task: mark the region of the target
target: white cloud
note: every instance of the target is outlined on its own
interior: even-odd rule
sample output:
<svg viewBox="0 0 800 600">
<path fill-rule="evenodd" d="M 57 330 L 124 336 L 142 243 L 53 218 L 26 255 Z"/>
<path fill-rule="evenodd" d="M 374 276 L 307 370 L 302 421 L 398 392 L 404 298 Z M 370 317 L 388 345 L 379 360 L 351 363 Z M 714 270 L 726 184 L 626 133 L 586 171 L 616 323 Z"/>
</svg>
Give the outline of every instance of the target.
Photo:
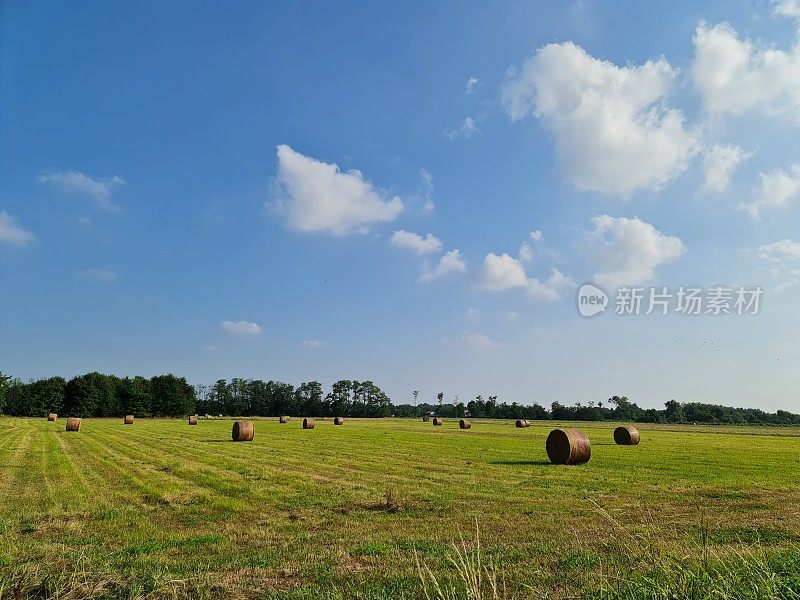
<svg viewBox="0 0 800 600">
<path fill-rule="evenodd" d="M 114 176 L 101 179 L 95 179 L 83 173 L 76 171 L 64 171 L 55 170 L 43 173 L 38 176 L 38 182 L 51 185 L 62 191 L 91 198 L 97 206 L 107 210 L 116 210 L 120 207 L 111 203 L 112 193 L 115 188 L 124 185 L 125 181 L 118 176 Z"/>
<path fill-rule="evenodd" d="M 318 349 L 327 346 L 327 342 L 319 340 L 313 339 L 311 340 L 305 340 L 301 342 L 301 346 L 311 349 Z"/>
<path fill-rule="evenodd" d="M 644 283 L 652 279 L 658 266 L 673 262 L 685 254 L 686 249 L 680 238 L 663 234 L 650 224 L 636 218 L 614 218 L 607 215 L 603 215 L 592 218 L 595 229 L 587 233 L 587 251 L 598 268 L 593 276 L 596 283 L 613 288 L 623 285 L 636 285 Z"/>
<path fill-rule="evenodd" d="M 262 332 L 262 328 L 257 324 L 253 322 L 248 322 L 243 320 L 236 322 L 226 320 L 221 322 L 220 325 L 221 330 L 230 333 L 250 335 L 260 334 Z"/>
<path fill-rule="evenodd" d="M 751 110 L 756 110 L 769 114 L 781 114 L 800 119 L 800 44 L 796 44 L 789 52 L 754 43 L 747 39 L 741 40 L 734 29 L 727 23 L 721 23 L 712 27 L 702 24 L 697 27 L 694 38 L 695 56 L 691 72 L 695 88 L 701 96 L 705 107 L 710 113 L 739 115 Z M 798 6 L 796 2 L 781 2 L 776 7 L 776 11 L 787 15 Z"/>
<path fill-rule="evenodd" d="M 530 239 L 522 244 L 519 251 L 519 257 L 522 262 L 529 263 L 533 261 L 534 257 L 534 251 L 533 244 L 542 243 L 543 241 L 543 236 L 541 230 L 536 230 L 531 232 L 529 237 Z"/>
<path fill-rule="evenodd" d="M 716 145 L 705 150 L 703 155 L 704 189 L 711 192 L 720 193 L 727 191 L 730 186 L 732 174 L 741 163 L 750 158 L 751 153 L 745 153 L 739 145 Z"/>
<path fill-rule="evenodd" d="M 117 273 L 111 270 L 103 269 L 97 269 L 94 268 L 85 270 L 79 272 L 81 277 L 92 280 L 105 283 L 114 283 L 118 281 L 118 277 Z"/>
<path fill-rule="evenodd" d="M 434 268 L 427 261 L 423 263 L 422 272 L 419 278 L 420 282 L 429 282 L 439 278 L 450 273 L 462 273 L 466 272 L 466 262 L 462 259 L 459 249 L 454 249 L 443 255 Z"/>
<path fill-rule="evenodd" d="M 781 169 L 776 169 L 768 173 L 759 173 L 760 185 L 752 202 L 739 204 L 738 208 L 746 212 L 755 220 L 760 220 L 762 211 L 766 209 L 779 209 L 787 207 L 791 202 L 797 200 L 800 195 L 800 163 L 790 165 L 788 172 Z"/>
<path fill-rule="evenodd" d="M 504 291 L 509 289 L 526 287 L 528 281 L 524 268 L 520 261 L 505 253 L 498 255 L 489 252 L 484 258 L 483 267 L 479 274 L 477 284 L 479 288 L 492 291 Z"/>
<path fill-rule="evenodd" d="M 329 231 L 337 235 L 368 231 L 370 224 L 394 220 L 403 209 L 403 202 L 397 195 L 388 199 L 387 194 L 373 186 L 358 170 L 340 171 L 336 164 L 325 163 L 299 153 L 286 145 L 278 145 L 277 149 L 278 169 L 277 183 L 280 191 L 276 206 L 285 216 L 289 227 L 303 232 Z"/>
<path fill-rule="evenodd" d="M 519 319 L 520 315 L 517 311 L 507 311 L 505 314 L 505 318 L 509 321 L 516 321 Z"/>
<path fill-rule="evenodd" d="M 640 66 L 619 67 L 612 63 L 594 58 L 572 42 L 544 46 L 510 74 L 502 89 L 502 102 L 513 121 L 531 115 L 538 117 L 553 136 L 558 162 L 564 178 L 580 189 L 619 195 L 625 198 L 642 189 L 658 190 L 684 170 L 697 147 L 697 133 L 685 129 L 682 111 L 666 106 L 665 101 L 674 84 L 676 73 L 666 60 L 649 61 Z"/>
<path fill-rule="evenodd" d="M 780 241 L 759 246 L 757 250 L 760 258 L 767 262 L 768 272 L 775 280 L 779 280 L 778 284 L 774 289 L 779 292 L 800 285 L 800 242 L 785 239 Z"/>
<path fill-rule="evenodd" d="M 396 247 L 410 249 L 419 255 L 423 255 L 441 251 L 442 247 L 442 243 L 440 239 L 428 233 L 424 238 L 418 234 L 404 230 L 399 230 L 394 232 L 390 239 L 390 243 Z"/>
<path fill-rule="evenodd" d="M 782 16 L 794 19 L 800 24 L 800 0 L 773 0 L 773 15 Z"/>
<path fill-rule="evenodd" d="M 767 260 L 776 261 L 780 261 L 785 258 L 800 260 L 800 242 L 795 242 L 787 239 L 781 241 L 759 246 L 758 249 L 760 257 Z"/>
<path fill-rule="evenodd" d="M 20 247 L 24 247 L 36 238 L 33 234 L 19 226 L 15 218 L 5 211 L 0 211 L 0 242 L 6 243 Z"/>
<path fill-rule="evenodd" d="M 475 120 L 471 117 L 467 117 L 459 128 L 445 132 L 445 137 L 451 140 L 460 139 L 458 138 L 468 139 L 474 135 L 480 133 Z"/>
<path fill-rule="evenodd" d="M 498 344 L 482 333 L 476 333 L 468 331 L 464 331 L 459 340 L 450 340 L 445 337 L 442 341 L 442 346 L 449 346 L 460 345 L 471 349 L 482 350 L 495 348 Z"/>
<path fill-rule="evenodd" d="M 479 310 L 474 308 L 470 308 L 466 311 L 466 315 L 469 321 L 473 323 L 479 323 L 481 319 L 481 314 Z"/>
<path fill-rule="evenodd" d="M 433 175 L 424 168 L 420 170 L 420 175 L 423 184 L 422 197 L 424 201 L 423 208 L 426 211 L 432 211 L 435 207 L 433 199 Z"/>
<path fill-rule="evenodd" d="M 204 345 L 200 347 L 200 350 L 204 352 L 213 352 L 217 351 L 217 347 L 213 345 Z"/>
<path fill-rule="evenodd" d="M 544 281 L 534 278 L 529 278 L 521 261 L 507 254 L 497 255 L 489 252 L 484 259 L 483 267 L 478 277 L 477 288 L 493 291 L 503 291 L 518 288 L 524 288 L 528 296 L 535 299 L 550 301 L 560 298 L 564 291 L 574 286 L 574 282 L 570 277 L 566 276 L 557 269 L 552 269 L 550 277 Z"/>
<path fill-rule="evenodd" d="M 466 89 L 465 93 L 468 95 L 472 94 L 475 90 L 481 83 L 477 77 L 473 76 L 467 80 L 466 85 Z"/>
<path fill-rule="evenodd" d="M 575 283 L 573 279 L 565 275 L 555 268 L 552 268 L 550 277 L 544 281 L 540 281 L 535 278 L 529 280 L 526 293 L 530 297 L 541 300 L 552 301 L 559 299 L 565 291 L 574 287 Z"/>
</svg>

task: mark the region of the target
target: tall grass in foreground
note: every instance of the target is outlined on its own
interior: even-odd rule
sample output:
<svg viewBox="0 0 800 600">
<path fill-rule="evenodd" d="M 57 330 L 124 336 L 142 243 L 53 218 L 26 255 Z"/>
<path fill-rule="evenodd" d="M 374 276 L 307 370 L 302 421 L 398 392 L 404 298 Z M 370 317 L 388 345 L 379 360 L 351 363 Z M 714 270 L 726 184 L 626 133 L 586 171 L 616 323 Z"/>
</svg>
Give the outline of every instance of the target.
<svg viewBox="0 0 800 600">
<path fill-rule="evenodd" d="M 470 548 L 459 531 L 460 543 L 452 542 L 452 551 L 447 558 L 456 570 L 458 575 L 457 583 L 447 582 L 440 582 L 428 566 L 420 562 L 416 552 L 414 556 L 422 587 L 426 600 L 454 600 L 462 598 L 466 600 L 499 600 L 508 597 L 503 580 L 498 583 L 498 573 L 492 563 L 484 564 L 480 544 L 480 534 L 476 518 L 476 530 L 474 548 Z"/>
<path fill-rule="evenodd" d="M 800 600 L 800 545 L 786 552 L 768 551 L 757 545 L 738 544 L 722 553 L 709 545 L 707 528 L 701 523 L 699 540 L 681 556 L 676 556 L 649 536 L 640 537 L 630 534 L 627 549 L 631 562 L 638 562 L 642 567 L 633 572 L 616 561 L 603 567 L 597 584 L 575 597 L 603 600 L 676 600 L 681 599 L 704 600 L 768 600 L 777 599 Z M 446 582 L 440 581 L 429 567 L 415 558 L 425 600 L 509 600 L 513 598 L 562 598 L 564 593 L 541 587 L 533 587 L 513 593 L 509 592 L 497 564 L 485 562 L 481 551 L 479 530 L 476 523 L 475 543 L 467 543 L 460 534 L 460 542 L 454 542 L 447 559 L 455 568 L 457 576 Z M 605 518 L 612 518 L 598 506 L 598 510 Z"/>
</svg>

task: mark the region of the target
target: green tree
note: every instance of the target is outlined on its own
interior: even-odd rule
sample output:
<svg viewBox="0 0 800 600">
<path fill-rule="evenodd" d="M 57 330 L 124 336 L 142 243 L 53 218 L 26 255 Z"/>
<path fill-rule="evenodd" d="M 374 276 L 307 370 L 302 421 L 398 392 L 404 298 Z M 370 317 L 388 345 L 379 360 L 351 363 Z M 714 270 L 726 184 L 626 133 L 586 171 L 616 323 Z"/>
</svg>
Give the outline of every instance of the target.
<svg viewBox="0 0 800 600">
<path fill-rule="evenodd" d="M 9 387 L 12 376 L 0 372 L 0 414 L 4 414 L 6 403 L 6 399 L 7 391 Z"/>
<path fill-rule="evenodd" d="M 313 416 L 333 416 L 330 405 L 323 403 L 322 385 L 316 381 L 302 383 L 295 391 L 295 405 L 301 414 Z"/>
<path fill-rule="evenodd" d="M 151 377 L 150 381 L 152 397 L 153 416 L 176 417 L 186 416 L 195 412 L 196 405 L 195 388 L 187 383 L 184 377 L 179 378 L 172 374 Z"/>
<path fill-rule="evenodd" d="M 665 403 L 665 412 L 664 416 L 666 421 L 672 423 L 680 423 L 685 421 L 685 417 L 682 405 L 673 399 Z"/>
<path fill-rule="evenodd" d="M 121 414 L 121 408 L 118 403 L 112 380 L 106 375 L 96 372 L 92 372 L 74 378 L 67 382 L 64 393 L 64 408 L 65 416 L 90 417 L 117 416 Z"/>
</svg>

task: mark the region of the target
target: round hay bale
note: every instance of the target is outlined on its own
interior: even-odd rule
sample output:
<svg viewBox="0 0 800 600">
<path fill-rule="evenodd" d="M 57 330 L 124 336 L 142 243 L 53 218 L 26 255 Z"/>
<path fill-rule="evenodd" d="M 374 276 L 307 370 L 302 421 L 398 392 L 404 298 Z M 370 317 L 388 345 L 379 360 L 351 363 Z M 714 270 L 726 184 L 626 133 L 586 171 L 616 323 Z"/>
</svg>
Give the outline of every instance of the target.
<svg viewBox="0 0 800 600">
<path fill-rule="evenodd" d="M 302 425 L 303 429 L 314 429 L 315 425 L 315 423 L 314 419 L 308 418 L 304 418 L 303 423 Z"/>
<path fill-rule="evenodd" d="M 430 416 L 426 415 L 425 414 L 422 418 L 422 421 L 425 422 L 429 422 L 430 420 Z"/>
<path fill-rule="evenodd" d="M 193 416 L 189 416 L 188 423 L 190 425 L 197 425 L 198 423 L 198 416 L 196 415 L 191 415 Z"/>
<path fill-rule="evenodd" d="M 614 430 L 613 437 L 616 444 L 623 445 L 638 445 L 640 441 L 640 433 L 635 427 L 629 426 L 619 426 Z"/>
<path fill-rule="evenodd" d="M 463 419 L 459 420 L 459 425 L 460 429 L 470 429 L 471 427 L 471 422 L 467 420 Z"/>
<path fill-rule="evenodd" d="M 69 431 L 78 432 L 81 425 L 81 418 L 69 417 L 66 422 L 66 431 L 71 432 Z"/>
<path fill-rule="evenodd" d="M 515 426 L 518 428 L 524 428 L 529 426 L 527 421 L 524 419 L 517 419 L 515 422 Z"/>
<path fill-rule="evenodd" d="M 344 421 L 342 417 L 335 417 L 334 420 L 334 425 L 342 425 Z"/>
<path fill-rule="evenodd" d="M 442 419 L 438 417 L 434 417 L 432 422 L 434 426 L 440 426 L 443 424 L 443 420 Z"/>
<path fill-rule="evenodd" d="M 289 419 L 289 417 L 287 416 L 280 416 L 279 418 L 279 422 L 280 424 L 284 424 L 288 423 Z"/>
<path fill-rule="evenodd" d="M 562 464 L 571 465 L 585 463 L 590 459 L 591 453 L 591 445 L 588 437 L 580 431 L 576 430 L 568 430 L 556 429 L 550 432 L 546 441 L 546 451 L 551 462 L 555 464 Z"/>
<path fill-rule="evenodd" d="M 134 422 L 134 415 L 125 415 L 123 423 L 126 425 L 132 425 Z"/>
<path fill-rule="evenodd" d="M 252 441 L 254 438 L 254 426 L 252 421 L 237 421 L 233 423 L 232 434 L 232 441 Z"/>
<path fill-rule="evenodd" d="M 57 413 L 49 413 L 47 417 L 47 420 L 50 422 L 55 422 L 57 419 Z"/>
</svg>

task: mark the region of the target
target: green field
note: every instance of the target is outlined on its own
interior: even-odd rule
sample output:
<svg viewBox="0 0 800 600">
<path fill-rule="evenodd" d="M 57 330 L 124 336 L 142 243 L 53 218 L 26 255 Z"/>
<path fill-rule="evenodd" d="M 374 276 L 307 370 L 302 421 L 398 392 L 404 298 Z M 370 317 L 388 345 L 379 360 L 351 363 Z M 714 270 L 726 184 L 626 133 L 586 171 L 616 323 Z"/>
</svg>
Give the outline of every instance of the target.
<svg viewBox="0 0 800 600">
<path fill-rule="evenodd" d="M 276 419 L 256 420 L 253 443 L 230 443 L 231 419 L 203 420 L 195 428 L 179 420 L 138 419 L 132 427 L 120 421 L 84 419 L 80 433 L 66 433 L 64 420 L 0 418 L 0 597 L 219 598 L 420 598 L 437 596 L 435 578 L 444 596 L 471 598 L 579 597 L 800 597 L 800 430 L 642 425 L 639 447 L 621 447 L 612 442 L 613 423 L 568 425 L 586 430 L 592 441 L 592 461 L 577 467 L 549 465 L 543 443 L 554 422 L 541 422 L 522 430 L 507 421 L 474 421 L 472 430 L 461 431 L 454 419 L 439 427 L 410 419 L 347 420 L 341 428 L 321 419 L 314 430 L 302 431 L 299 418 L 280 426 Z M 481 573 L 482 583 L 467 584 L 458 570 L 460 553 L 469 571 Z"/>
</svg>

